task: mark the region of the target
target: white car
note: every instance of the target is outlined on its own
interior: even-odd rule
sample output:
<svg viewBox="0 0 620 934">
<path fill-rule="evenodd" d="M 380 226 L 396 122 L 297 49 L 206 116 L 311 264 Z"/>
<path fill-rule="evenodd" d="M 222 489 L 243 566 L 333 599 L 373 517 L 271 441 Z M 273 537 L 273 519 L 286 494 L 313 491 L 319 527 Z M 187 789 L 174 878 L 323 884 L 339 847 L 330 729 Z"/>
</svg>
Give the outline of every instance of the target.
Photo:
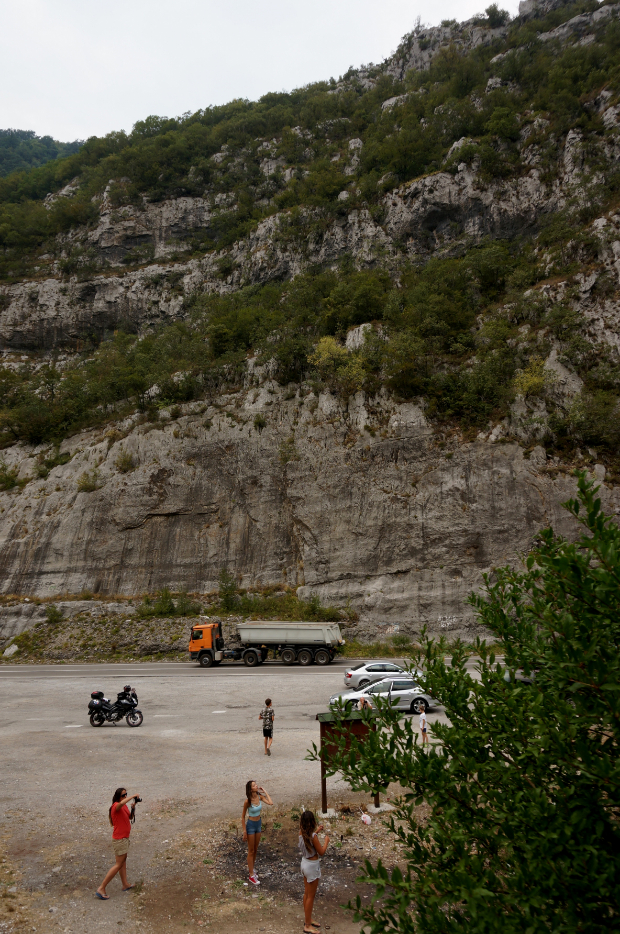
<svg viewBox="0 0 620 934">
<path fill-rule="evenodd" d="M 424 691 L 413 679 L 405 673 L 401 676 L 388 678 L 359 690 L 351 690 L 332 695 L 329 701 L 329 706 L 335 706 L 340 702 L 347 708 L 351 709 L 357 706 L 359 700 L 363 697 L 367 698 L 373 707 L 372 700 L 378 696 L 390 697 L 392 706 L 414 713 L 421 713 L 439 705 L 440 702 Z"/>
<path fill-rule="evenodd" d="M 403 674 L 405 676 L 418 676 L 423 673 L 417 669 L 410 673 L 406 672 L 403 668 L 390 662 L 376 661 L 371 661 L 346 668 L 344 679 L 345 688 L 354 689 L 361 689 L 371 684 L 382 680 L 391 675 Z"/>
</svg>

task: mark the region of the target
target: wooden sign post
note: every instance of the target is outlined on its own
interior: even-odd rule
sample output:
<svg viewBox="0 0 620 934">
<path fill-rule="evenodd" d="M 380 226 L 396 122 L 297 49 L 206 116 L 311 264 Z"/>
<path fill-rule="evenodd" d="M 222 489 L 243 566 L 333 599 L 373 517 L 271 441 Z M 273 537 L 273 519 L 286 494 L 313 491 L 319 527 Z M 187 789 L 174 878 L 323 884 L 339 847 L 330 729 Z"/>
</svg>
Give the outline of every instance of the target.
<svg viewBox="0 0 620 934">
<path fill-rule="evenodd" d="M 332 713 L 320 713 L 315 716 L 320 725 L 320 751 L 321 773 L 321 790 L 322 812 L 326 817 L 328 813 L 327 800 L 326 777 L 325 757 L 336 750 L 336 745 L 331 741 L 336 731 L 337 723 L 344 723 L 348 731 L 346 750 L 350 749 L 351 738 L 363 739 L 368 736 L 370 730 L 376 730 L 376 724 L 370 724 L 362 718 L 362 712 L 354 711 L 338 721 Z M 381 809 L 379 793 L 374 795 L 374 805 L 375 809 Z M 377 716 L 375 711 L 371 715 Z"/>
</svg>

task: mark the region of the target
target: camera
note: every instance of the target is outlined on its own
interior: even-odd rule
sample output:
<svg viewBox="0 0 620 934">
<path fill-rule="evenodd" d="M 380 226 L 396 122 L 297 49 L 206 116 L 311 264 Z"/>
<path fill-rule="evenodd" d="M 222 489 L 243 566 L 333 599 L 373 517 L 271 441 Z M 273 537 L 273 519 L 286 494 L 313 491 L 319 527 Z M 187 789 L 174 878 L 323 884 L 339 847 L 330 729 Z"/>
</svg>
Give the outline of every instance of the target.
<svg viewBox="0 0 620 934">
<path fill-rule="evenodd" d="M 140 797 L 135 797 L 134 800 L 134 804 L 136 804 L 142 802 L 143 799 Z"/>
</svg>

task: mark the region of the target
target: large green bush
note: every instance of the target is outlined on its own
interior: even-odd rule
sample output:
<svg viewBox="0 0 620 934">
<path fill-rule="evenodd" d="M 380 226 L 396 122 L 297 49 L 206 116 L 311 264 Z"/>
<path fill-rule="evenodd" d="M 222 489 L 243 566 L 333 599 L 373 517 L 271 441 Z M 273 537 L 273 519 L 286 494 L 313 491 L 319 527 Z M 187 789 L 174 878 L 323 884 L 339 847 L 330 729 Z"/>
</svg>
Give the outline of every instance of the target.
<svg viewBox="0 0 620 934">
<path fill-rule="evenodd" d="M 446 644 L 429 641 L 411 664 L 424 668 L 423 686 L 443 703 L 447 717 L 431 722 L 431 748 L 420 745 L 418 725 L 379 702 L 379 729 L 364 740 L 353 740 L 345 723 L 338 731 L 338 748 L 327 753 L 328 773 L 339 771 L 356 791 L 376 792 L 393 783 L 400 791 L 391 830 L 402 848 L 405 871 L 366 860 L 361 879 L 375 888 L 373 896 L 352 906 L 356 920 L 371 934 L 457 934 L 524 934 L 604 934 L 617 928 L 620 911 L 620 532 L 614 518 L 603 514 L 593 484 L 580 477 L 578 497 L 565 505 L 582 524 L 582 534 L 573 544 L 544 529 L 523 570 L 498 569 L 483 594 L 471 598 L 481 624 L 491 632 L 498 656 L 483 642 L 477 642 L 480 677 L 472 677 L 467 668 L 468 646 L 456 644 L 446 660 Z M 527 684 L 514 677 L 518 668 L 534 682 Z"/>
</svg>

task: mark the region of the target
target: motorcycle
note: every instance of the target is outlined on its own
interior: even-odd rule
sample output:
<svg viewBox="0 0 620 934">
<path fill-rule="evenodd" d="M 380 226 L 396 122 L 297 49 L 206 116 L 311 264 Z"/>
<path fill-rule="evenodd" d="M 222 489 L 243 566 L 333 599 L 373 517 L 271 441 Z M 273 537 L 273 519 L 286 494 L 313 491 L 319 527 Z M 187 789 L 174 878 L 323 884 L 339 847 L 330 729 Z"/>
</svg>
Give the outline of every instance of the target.
<svg viewBox="0 0 620 934">
<path fill-rule="evenodd" d="M 143 714 L 138 708 L 138 699 L 136 691 L 127 684 L 117 696 L 117 700 L 113 703 L 105 697 L 102 691 L 93 691 L 88 705 L 90 724 L 94 727 L 100 727 L 106 722 L 116 723 L 125 718 L 128 726 L 137 727 L 143 723 Z"/>
</svg>

